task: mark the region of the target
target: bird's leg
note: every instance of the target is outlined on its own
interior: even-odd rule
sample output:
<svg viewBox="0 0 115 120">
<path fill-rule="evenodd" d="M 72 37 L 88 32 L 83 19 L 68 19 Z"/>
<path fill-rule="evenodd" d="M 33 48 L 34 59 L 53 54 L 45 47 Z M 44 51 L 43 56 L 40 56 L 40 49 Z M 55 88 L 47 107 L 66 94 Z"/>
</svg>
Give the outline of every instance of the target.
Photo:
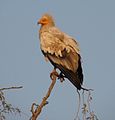
<svg viewBox="0 0 115 120">
<path fill-rule="evenodd" d="M 57 73 L 55 66 L 53 70 L 50 74 L 50 77 L 53 81 L 53 77 L 54 75 L 58 77 L 59 77 L 58 71 Z"/>
<path fill-rule="evenodd" d="M 60 78 L 60 82 L 62 82 L 66 79 L 64 79 L 65 75 L 61 72 L 58 77 L 59 80 Z"/>
</svg>

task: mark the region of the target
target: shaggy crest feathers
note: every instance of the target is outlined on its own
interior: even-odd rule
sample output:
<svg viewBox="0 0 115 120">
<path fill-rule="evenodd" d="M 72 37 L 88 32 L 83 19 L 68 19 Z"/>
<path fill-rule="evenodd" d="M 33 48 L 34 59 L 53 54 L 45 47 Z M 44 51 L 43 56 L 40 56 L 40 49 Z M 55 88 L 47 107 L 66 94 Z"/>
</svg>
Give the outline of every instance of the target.
<svg viewBox="0 0 115 120">
<path fill-rule="evenodd" d="M 54 18 L 49 14 L 47 13 L 45 13 L 41 18 L 40 20 L 43 20 L 44 19 L 48 21 L 48 24 L 50 24 L 54 26 L 55 26 Z"/>
</svg>

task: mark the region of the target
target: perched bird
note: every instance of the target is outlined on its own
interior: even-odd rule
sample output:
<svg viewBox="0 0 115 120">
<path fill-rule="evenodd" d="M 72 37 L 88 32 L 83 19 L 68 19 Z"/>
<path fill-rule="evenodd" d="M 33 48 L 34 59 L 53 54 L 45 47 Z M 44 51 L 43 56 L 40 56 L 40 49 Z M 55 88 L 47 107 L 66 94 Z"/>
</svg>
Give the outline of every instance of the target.
<svg viewBox="0 0 115 120">
<path fill-rule="evenodd" d="M 51 15 L 47 14 L 44 14 L 38 22 L 38 24 L 41 24 L 40 31 L 39 29 L 39 34 L 40 44 L 41 50 L 44 55 L 51 63 L 54 67 L 54 70 L 59 69 L 61 73 L 60 72 L 60 77 L 64 77 L 67 78 L 79 91 L 81 88 L 81 86 L 83 82 L 83 76 L 81 63 L 81 59 L 79 47 L 78 43 L 70 36 L 65 33 L 60 31 L 55 25 L 55 23 Z"/>
</svg>

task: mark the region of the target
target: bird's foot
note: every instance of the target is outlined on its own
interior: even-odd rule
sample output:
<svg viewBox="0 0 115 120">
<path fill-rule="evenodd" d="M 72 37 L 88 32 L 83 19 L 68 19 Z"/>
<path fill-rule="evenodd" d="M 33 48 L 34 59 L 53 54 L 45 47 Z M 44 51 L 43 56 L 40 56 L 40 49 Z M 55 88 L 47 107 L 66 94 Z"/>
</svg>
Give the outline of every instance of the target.
<svg viewBox="0 0 115 120">
<path fill-rule="evenodd" d="M 55 68 L 50 74 L 50 77 L 53 81 L 54 76 L 59 77 L 59 75 L 57 71 L 56 70 Z"/>
<path fill-rule="evenodd" d="M 61 72 L 58 77 L 59 80 L 60 78 L 60 82 L 61 82 L 65 81 L 64 77 L 65 77 Z"/>
</svg>

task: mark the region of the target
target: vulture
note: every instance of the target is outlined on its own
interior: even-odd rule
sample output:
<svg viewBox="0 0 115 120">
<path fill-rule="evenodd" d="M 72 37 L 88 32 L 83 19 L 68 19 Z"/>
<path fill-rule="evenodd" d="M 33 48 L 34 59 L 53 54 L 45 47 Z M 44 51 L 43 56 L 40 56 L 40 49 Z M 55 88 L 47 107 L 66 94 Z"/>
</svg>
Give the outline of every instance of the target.
<svg viewBox="0 0 115 120">
<path fill-rule="evenodd" d="M 60 77 L 64 77 L 68 79 L 78 90 L 80 90 L 83 82 L 83 75 L 81 63 L 80 49 L 79 48 L 78 42 L 76 42 L 76 40 L 67 34 L 63 32 L 55 26 L 55 24 L 54 20 L 52 16 L 48 14 L 44 14 L 38 21 L 38 25 L 39 23 L 41 26 L 39 31 L 40 47 L 43 54 L 50 62 L 54 67 L 55 71 L 57 69 L 59 69 L 60 73 Z"/>
</svg>

